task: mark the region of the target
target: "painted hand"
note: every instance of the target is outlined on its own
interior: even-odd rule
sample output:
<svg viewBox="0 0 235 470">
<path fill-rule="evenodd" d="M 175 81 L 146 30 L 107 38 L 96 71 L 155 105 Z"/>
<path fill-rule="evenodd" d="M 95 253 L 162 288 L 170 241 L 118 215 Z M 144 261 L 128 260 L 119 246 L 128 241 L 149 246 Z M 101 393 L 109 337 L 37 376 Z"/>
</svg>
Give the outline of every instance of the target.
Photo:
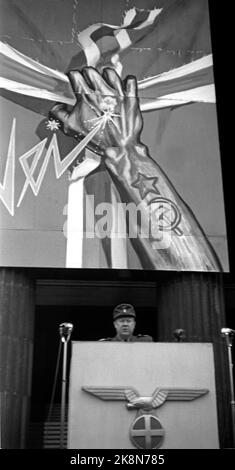
<svg viewBox="0 0 235 470">
<path fill-rule="evenodd" d="M 90 134 L 91 139 L 86 146 L 91 150 L 102 155 L 104 155 L 107 148 L 113 147 L 118 148 L 122 148 L 138 144 L 142 127 L 142 118 L 139 106 L 137 94 L 137 85 L 135 77 L 130 76 L 123 82 L 113 68 L 105 68 L 102 75 L 91 67 L 84 67 L 83 72 L 75 71 L 70 72 L 69 76 L 72 87 L 77 99 L 76 103 L 73 107 L 62 104 L 57 104 L 51 109 L 50 114 L 61 122 L 62 131 L 66 134 L 75 137 L 81 141 Z"/>
</svg>

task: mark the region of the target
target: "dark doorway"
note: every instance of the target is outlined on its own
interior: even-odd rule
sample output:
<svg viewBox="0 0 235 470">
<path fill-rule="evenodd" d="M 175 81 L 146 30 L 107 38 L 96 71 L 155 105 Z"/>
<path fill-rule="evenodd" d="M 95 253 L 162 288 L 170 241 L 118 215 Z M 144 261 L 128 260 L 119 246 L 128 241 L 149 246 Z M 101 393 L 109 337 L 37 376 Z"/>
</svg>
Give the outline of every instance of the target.
<svg viewBox="0 0 235 470">
<path fill-rule="evenodd" d="M 156 295 L 156 283 L 150 283 L 109 283 L 95 282 L 95 286 L 88 282 L 77 285 L 69 282 L 67 284 L 55 282 L 48 285 L 45 280 L 45 284 L 39 283 L 35 316 L 34 350 L 31 405 L 31 422 L 42 422 L 47 420 L 49 406 L 52 398 L 54 403 L 59 404 L 61 399 L 62 361 L 63 354 L 59 329 L 59 325 L 64 322 L 71 322 L 74 327 L 68 347 L 68 372 L 70 363 L 72 341 L 97 341 L 102 338 L 114 336 L 115 332 L 112 321 L 112 311 L 115 305 L 122 302 L 130 302 L 135 306 L 137 321 L 135 334 L 150 334 L 156 342 L 157 338 L 157 318 Z"/>
</svg>

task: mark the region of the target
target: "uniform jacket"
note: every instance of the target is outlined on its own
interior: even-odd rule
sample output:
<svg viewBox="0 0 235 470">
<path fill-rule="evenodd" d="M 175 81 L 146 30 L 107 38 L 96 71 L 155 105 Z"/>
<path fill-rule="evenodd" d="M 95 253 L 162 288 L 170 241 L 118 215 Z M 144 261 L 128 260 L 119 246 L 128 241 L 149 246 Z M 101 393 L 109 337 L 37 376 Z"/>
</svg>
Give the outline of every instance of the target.
<svg viewBox="0 0 235 470">
<path fill-rule="evenodd" d="M 135 335 L 130 336 L 127 340 L 122 340 L 117 336 L 113 337 L 109 337 L 98 340 L 101 341 L 109 341 L 126 342 L 153 342 L 153 338 L 152 337 L 148 335 L 143 335 L 139 334 L 135 336 Z"/>
</svg>

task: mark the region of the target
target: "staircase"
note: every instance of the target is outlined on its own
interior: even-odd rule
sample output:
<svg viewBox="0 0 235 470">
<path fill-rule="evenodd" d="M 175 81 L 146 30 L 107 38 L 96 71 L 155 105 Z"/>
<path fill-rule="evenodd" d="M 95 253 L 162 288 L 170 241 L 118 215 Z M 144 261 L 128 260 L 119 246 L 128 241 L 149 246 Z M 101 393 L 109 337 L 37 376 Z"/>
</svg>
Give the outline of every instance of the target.
<svg viewBox="0 0 235 470">
<path fill-rule="evenodd" d="M 29 439 L 28 437 L 29 444 L 28 448 L 59 449 L 60 447 L 60 404 L 54 404 L 50 419 L 43 422 L 31 422 L 29 429 Z M 68 429 L 67 420 L 67 408 L 66 408 L 64 428 L 64 435 L 63 448 L 67 448 L 67 433 Z"/>
</svg>

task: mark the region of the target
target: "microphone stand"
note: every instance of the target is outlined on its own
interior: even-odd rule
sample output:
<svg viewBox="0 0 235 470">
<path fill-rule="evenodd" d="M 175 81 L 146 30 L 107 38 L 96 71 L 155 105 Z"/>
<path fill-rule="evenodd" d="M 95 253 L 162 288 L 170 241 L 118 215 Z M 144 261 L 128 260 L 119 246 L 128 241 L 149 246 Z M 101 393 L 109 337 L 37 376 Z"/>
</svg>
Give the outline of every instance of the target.
<svg viewBox="0 0 235 470">
<path fill-rule="evenodd" d="M 231 407 L 232 425 L 233 449 L 234 447 L 235 449 L 235 406 L 234 393 L 233 372 L 232 351 L 232 342 L 235 331 L 231 329 L 227 328 L 222 328 L 221 330 L 222 336 L 224 336 L 226 340 L 226 343 L 228 355 L 229 368 L 230 388 L 230 403 Z"/>
<path fill-rule="evenodd" d="M 183 341 L 185 338 L 185 330 L 179 328 L 179 329 L 174 330 L 173 334 L 175 339 L 175 341 L 179 342 L 183 342 Z"/>
<path fill-rule="evenodd" d="M 65 419 L 66 399 L 67 377 L 67 348 L 70 337 L 72 332 L 73 326 L 71 323 L 63 323 L 59 326 L 59 330 L 61 337 L 61 341 L 63 344 L 63 359 L 62 380 L 61 403 L 60 426 L 60 448 L 64 448 L 64 439 Z"/>
</svg>

